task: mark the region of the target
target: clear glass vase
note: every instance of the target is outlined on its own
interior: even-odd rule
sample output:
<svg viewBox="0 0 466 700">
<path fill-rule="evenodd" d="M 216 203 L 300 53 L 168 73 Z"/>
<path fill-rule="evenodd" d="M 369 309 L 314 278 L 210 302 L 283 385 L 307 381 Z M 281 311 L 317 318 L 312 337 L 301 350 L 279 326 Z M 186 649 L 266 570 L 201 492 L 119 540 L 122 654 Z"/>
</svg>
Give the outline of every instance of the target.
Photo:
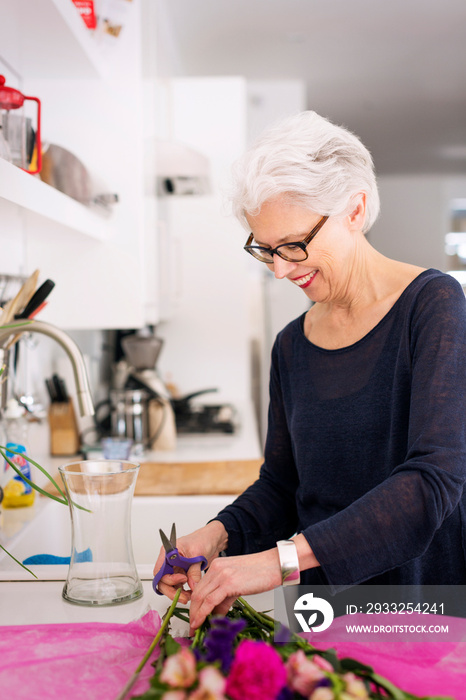
<svg viewBox="0 0 466 700">
<path fill-rule="evenodd" d="M 125 461 L 113 460 L 90 460 L 76 462 L 58 467 L 64 482 L 70 510 L 71 522 L 71 557 L 68 574 L 63 590 L 63 597 L 69 602 L 89 606 L 113 605 L 132 601 L 142 596 L 143 591 L 134 560 L 131 533 L 131 506 L 139 465 Z"/>
</svg>

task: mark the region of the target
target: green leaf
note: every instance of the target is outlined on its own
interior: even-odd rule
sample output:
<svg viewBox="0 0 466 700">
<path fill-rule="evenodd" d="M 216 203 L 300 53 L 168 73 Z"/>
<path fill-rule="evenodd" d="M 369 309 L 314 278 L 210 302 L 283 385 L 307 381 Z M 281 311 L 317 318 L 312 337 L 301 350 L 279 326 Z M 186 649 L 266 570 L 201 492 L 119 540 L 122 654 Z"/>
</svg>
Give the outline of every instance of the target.
<svg viewBox="0 0 466 700">
<path fill-rule="evenodd" d="M 37 579 L 37 575 L 33 572 L 21 562 L 17 559 L 4 547 L 0 543 L 0 548 L 18 564 L 29 573 Z"/>
<path fill-rule="evenodd" d="M 65 495 L 48 472 L 33 460 L 23 453 L 9 448 L 8 449 L 4 446 L 0 445 L 0 454 L 5 460 L 20 477 L 34 489 L 43 495 L 59 502 L 65 505 L 69 505 Z M 19 455 L 41 470 L 54 485 L 62 495 L 63 499 L 48 493 L 25 476 L 21 471 L 7 455 L 6 452 L 7 451 L 13 454 Z"/>
<path fill-rule="evenodd" d="M 16 324 L 15 322 L 2 325 L 0 324 L 3 330 L 4 329 L 13 329 L 18 327 L 22 327 L 23 325 L 32 323 L 34 321 L 30 320 L 26 320 L 22 321 L 18 321 Z"/>
<path fill-rule="evenodd" d="M 185 608 L 176 608 L 173 613 L 173 616 L 176 617 L 189 624 L 189 610 Z"/>
<path fill-rule="evenodd" d="M 343 671 L 351 671 L 356 673 L 360 671 L 367 673 L 373 673 L 373 668 L 358 661 L 349 657 L 346 657 L 339 660 L 340 665 Z"/>
<path fill-rule="evenodd" d="M 40 465 L 24 453 L 8 448 L 8 449 L 4 446 L 0 445 L 0 454 L 20 477 L 34 489 L 43 495 L 64 505 L 69 505 L 69 501 L 64 493 L 50 474 Z M 9 459 L 5 453 L 6 451 L 21 456 L 42 472 L 60 493 L 63 497 L 63 499 L 47 492 L 37 485 L 22 473 L 20 469 Z M 90 510 L 72 501 L 72 504 L 77 508 L 86 512 L 93 512 Z"/>
<path fill-rule="evenodd" d="M 165 647 L 166 657 L 177 653 L 181 649 L 181 644 L 176 641 L 170 634 L 167 634 L 165 640 Z"/>
</svg>

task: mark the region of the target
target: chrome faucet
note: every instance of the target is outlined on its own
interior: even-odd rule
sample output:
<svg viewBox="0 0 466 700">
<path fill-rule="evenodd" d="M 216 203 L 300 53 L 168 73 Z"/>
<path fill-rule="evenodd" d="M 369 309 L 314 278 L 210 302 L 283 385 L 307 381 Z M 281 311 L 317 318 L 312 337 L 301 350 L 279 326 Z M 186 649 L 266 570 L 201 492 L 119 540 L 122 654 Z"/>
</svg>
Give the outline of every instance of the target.
<svg viewBox="0 0 466 700">
<path fill-rule="evenodd" d="M 24 332 L 31 333 L 40 333 L 53 339 L 65 350 L 72 364 L 77 393 L 79 409 L 82 416 L 89 416 L 94 414 L 94 408 L 89 385 L 86 369 L 82 355 L 76 343 L 62 330 L 50 324 L 41 321 L 31 320 L 33 321 L 16 322 L 12 322 L 13 327 L 4 327 L 0 326 L 0 349 L 4 349 L 4 354 L 8 355 L 8 348 L 15 336 Z M 1 388 L 6 392 L 6 381 Z"/>
</svg>

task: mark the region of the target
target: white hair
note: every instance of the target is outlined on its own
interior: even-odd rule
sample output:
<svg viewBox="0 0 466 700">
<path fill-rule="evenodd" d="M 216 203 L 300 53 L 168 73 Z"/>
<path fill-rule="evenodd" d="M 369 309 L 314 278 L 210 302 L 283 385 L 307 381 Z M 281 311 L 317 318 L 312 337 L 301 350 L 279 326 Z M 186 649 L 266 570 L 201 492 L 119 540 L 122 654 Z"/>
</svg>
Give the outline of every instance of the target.
<svg viewBox="0 0 466 700">
<path fill-rule="evenodd" d="M 246 153 L 235 164 L 233 170 L 234 183 L 231 198 L 234 213 L 244 226 L 248 228 L 245 214 L 257 215 L 265 202 L 280 196 L 285 196 L 293 202 L 321 215 L 337 216 L 347 214 L 353 198 L 360 192 L 366 193 L 366 215 L 363 231 L 367 232 L 376 220 L 380 205 L 372 157 L 359 138 L 345 128 L 336 125 L 312 111 L 305 111 L 282 121 L 266 130 Z"/>
</svg>

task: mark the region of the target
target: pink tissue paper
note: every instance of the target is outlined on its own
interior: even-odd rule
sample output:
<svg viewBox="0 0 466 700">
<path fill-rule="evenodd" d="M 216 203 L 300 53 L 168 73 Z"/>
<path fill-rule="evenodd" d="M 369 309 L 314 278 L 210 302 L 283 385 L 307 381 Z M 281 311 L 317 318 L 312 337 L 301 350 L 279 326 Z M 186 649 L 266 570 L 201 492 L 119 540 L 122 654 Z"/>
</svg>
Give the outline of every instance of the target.
<svg viewBox="0 0 466 700">
<path fill-rule="evenodd" d="M 114 700 L 137 667 L 162 623 L 157 612 L 151 610 L 139 620 L 126 624 L 91 623 L 38 625 L 30 626 L 5 626 L 0 628 L 0 697 L 10 700 L 29 700 L 33 698 L 48 700 Z M 456 620 L 464 629 L 464 641 L 402 643 L 379 641 L 373 642 L 343 641 L 338 629 L 349 621 L 345 617 L 336 619 L 329 630 L 310 636 L 310 641 L 320 649 L 334 647 L 340 657 L 349 656 L 374 667 L 377 672 L 404 690 L 417 695 L 439 695 L 457 700 L 466 700 L 466 620 Z M 154 671 L 150 663 L 157 658 L 158 650 L 154 651 L 129 696 L 141 695 L 149 686 L 149 680 Z"/>
</svg>

